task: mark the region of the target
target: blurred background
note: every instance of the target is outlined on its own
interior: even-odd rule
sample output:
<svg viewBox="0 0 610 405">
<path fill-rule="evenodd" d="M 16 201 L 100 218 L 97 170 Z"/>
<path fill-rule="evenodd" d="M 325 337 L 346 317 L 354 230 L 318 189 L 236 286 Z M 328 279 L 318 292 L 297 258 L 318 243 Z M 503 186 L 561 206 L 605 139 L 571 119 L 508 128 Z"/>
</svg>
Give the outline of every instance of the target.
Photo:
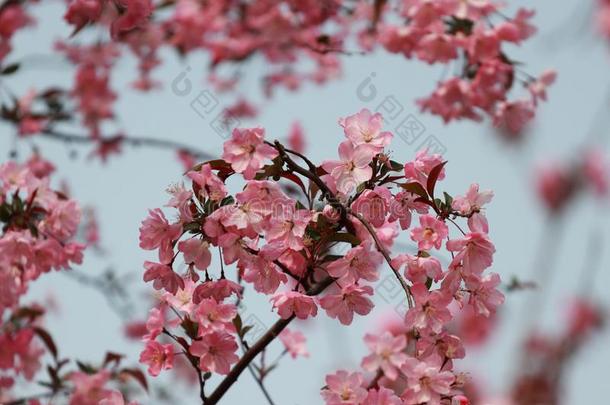
<svg viewBox="0 0 610 405">
<path fill-rule="evenodd" d="M 538 166 L 549 159 L 565 163 L 578 158 L 587 145 L 607 152 L 610 82 L 608 44 L 596 34 L 593 19 L 593 1 L 570 1 L 508 2 L 511 8 L 536 6 L 539 33 L 522 47 L 511 50 L 514 59 L 528 62 L 525 69 L 534 75 L 548 68 L 557 69 L 558 81 L 550 88 L 549 101 L 538 109 L 535 121 L 521 143 L 509 142 L 488 124 L 455 123 L 445 126 L 438 117 L 420 113 L 414 101 L 430 93 L 443 70 L 382 52 L 367 56 L 344 55 L 342 77 L 322 87 L 307 85 L 298 92 L 279 90 L 271 100 L 263 97 L 258 79 L 267 66 L 256 59 L 242 67 L 242 91 L 261 109 L 259 117 L 242 125 L 262 125 L 269 138 L 285 139 L 294 121 L 300 121 L 306 137 L 306 150 L 314 162 L 334 158 L 343 133 L 336 120 L 365 108 L 375 110 L 390 98 L 404 110 L 395 120 L 386 120 L 385 129 L 392 131 L 407 117 L 422 127 L 421 136 L 410 143 L 395 135 L 391 148 L 394 161 L 410 161 L 419 148 L 430 146 L 450 161 L 443 189 L 454 195 L 463 194 L 473 180 L 496 194 L 487 211 L 492 237 L 497 249 L 493 270 L 501 275 L 505 286 L 513 280 L 533 281 L 547 270 L 545 289 L 509 291 L 486 345 L 469 347 L 467 359 L 457 367 L 470 373 L 488 395 L 507 393 L 520 366 L 521 345 L 530 325 L 549 335 L 561 334 L 572 299 L 581 294 L 609 308 L 610 298 L 608 201 L 587 196 L 575 200 L 566 216 L 550 216 L 536 195 L 535 180 Z M 96 362 L 106 349 L 126 354 L 135 365 L 141 345 L 124 337 L 125 320 L 145 317 L 150 305 L 150 289 L 141 282 L 143 261 L 153 255 L 138 248 L 138 229 L 149 208 L 162 206 L 169 199 L 164 189 L 181 179 L 183 168 L 173 151 L 126 147 L 123 153 L 112 157 L 105 163 L 91 156 L 87 146 L 73 145 L 40 138 L 16 139 L 13 128 L 0 123 L 0 152 L 5 160 L 15 151 L 19 159 L 26 159 L 34 145 L 58 167 L 58 177 L 66 183 L 77 201 L 94 207 L 101 226 L 100 251 L 88 251 L 83 265 L 70 276 L 57 271 L 32 286 L 28 298 L 56 305 L 47 325 L 66 355 Z M 120 118 L 115 127 L 125 133 L 179 141 L 220 156 L 224 139 L 212 129 L 210 117 L 202 116 L 190 105 L 203 90 L 213 91 L 202 77 L 207 58 L 197 54 L 182 61 L 169 51 L 154 76 L 165 87 L 145 94 L 127 89 L 135 74 L 135 60 L 122 57 L 111 84 L 122 93 L 115 110 Z M 367 351 L 362 339 L 366 332 L 378 330 L 380 319 L 398 315 L 400 299 L 382 271 L 371 316 L 356 319 L 349 329 L 324 316 L 295 326 L 307 335 L 310 359 L 284 359 L 280 368 L 265 380 L 278 405 L 321 404 L 319 393 L 324 375 L 339 368 L 355 369 Z M 14 58 L 32 61 L 10 80 L 11 88 L 18 94 L 53 83 L 70 87 L 72 71 L 61 55 L 48 53 L 56 39 L 69 37 L 70 27 L 60 22 L 66 6 L 58 2 L 45 2 L 35 9 L 37 27 L 17 34 Z M 605 370 L 610 359 L 609 333 L 602 331 L 591 340 L 572 362 L 565 376 L 564 404 L 600 404 L 607 396 Z M 260 391 L 246 372 L 224 399 L 224 404 L 265 403 Z M 277 319 L 266 299 L 251 294 L 241 315 L 265 326 Z M 181 403 L 197 403 L 196 385 L 176 383 L 167 375 L 150 382 L 166 386 Z M 110 268 L 127 291 L 116 296 L 78 280 L 80 275 L 102 279 Z M 184 74 L 193 84 L 187 95 L 172 90 L 172 82 L 182 79 Z M 405 234 L 393 253 L 412 250 Z M 282 351 L 279 341 L 272 346 L 270 358 Z M 157 403 L 154 397 L 142 403 Z"/>
</svg>

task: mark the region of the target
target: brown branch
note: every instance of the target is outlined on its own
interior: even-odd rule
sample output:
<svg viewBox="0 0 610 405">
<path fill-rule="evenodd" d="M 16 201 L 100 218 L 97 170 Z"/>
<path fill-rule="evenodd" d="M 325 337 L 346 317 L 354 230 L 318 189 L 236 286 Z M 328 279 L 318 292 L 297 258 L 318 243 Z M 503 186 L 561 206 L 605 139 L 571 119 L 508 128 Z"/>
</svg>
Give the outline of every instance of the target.
<svg viewBox="0 0 610 405">
<path fill-rule="evenodd" d="M 235 365 L 230 372 L 207 399 L 204 403 L 207 405 L 216 405 L 228 390 L 237 380 L 240 375 L 248 366 L 295 318 L 293 314 L 290 318 L 278 320 L 244 355 Z M 335 279 L 331 277 L 327 277 L 309 290 L 306 295 L 314 296 L 317 295 L 326 289 Z"/>
<path fill-rule="evenodd" d="M 169 149 L 179 151 L 185 151 L 197 158 L 202 159 L 211 159 L 214 157 L 207 152 L 179 142 L 167 140 L 148 137 L 139 137 L 132 136 L 120 138 L 120 144 L 124 144 L 135 147 L 143 146 L 162 149 Z M 64 142 L 70 144 L 81 144 L 79 145 L 93 144 L 97 142 L 103 142 L 103 140 L 93 138 L 89 136 L 85 136 L 67 133 L 48 128 L 42 131 L 39 136 Z"/>
<path fill-rule="evenodd" d="M 336 196 L 317 174 L 317 167 L 303 155 L 290 151 L 304 160 L 309 168 L 309 171 L 306 169 L 300 166 L 288 155 L 288 151 L 277 139 L 274 144 L 269 144 L 272 146 L 278 151 L 282 160 L 290 169 L 314 182 L 321 191 L 330 205 L 339 210 L 341 217 L 340 223 L 351 233 L 355 235 L 355 230 L 352 224 L 347 217 L 347 212 L 346 208 L 336 197 Z"/>
</svg>

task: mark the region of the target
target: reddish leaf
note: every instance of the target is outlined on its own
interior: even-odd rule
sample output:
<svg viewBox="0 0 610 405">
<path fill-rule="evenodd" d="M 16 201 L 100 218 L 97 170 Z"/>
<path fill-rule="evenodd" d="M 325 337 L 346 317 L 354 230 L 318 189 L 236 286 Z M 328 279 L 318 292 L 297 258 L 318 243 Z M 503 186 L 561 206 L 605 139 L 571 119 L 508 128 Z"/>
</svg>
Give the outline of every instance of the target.
<svg viewBox="0 0 610 405">
<path fill-rule="evenodd" d="M 57 359 L 58 353 L 57 348 L 50 334 L 45 330 L 39 327 L 34 327 L 33 329 L 37 336 L 41 339 L 52 355 L 54 359 Z"/>
<path fill-rule="evenodd" d="M 434 193 L 436 184 L 441 173 L 444 167 L 447 163 L 447 161 L 444 162 L 434 167 L 431 171 L 428 177 L 427 184 L 427 189 L 428 193 L 433 200 L 434 198 Z"/>
<path fill-rule="evenodd" d="M 142 371 L 138 369 L 134 368 L 126 368 L 121 370 L 121 373 L 129 376 L 133 378 L 148 392 L 148 385 L 146 377 Z"/>
<path fill-rule="evenodd" d="M 118 366 L 121 361 L 125 356 L 124 355 L 112 352 L 107 352 L 103 363 L 103 368 L 112 363 L 115 363 L 115 366 Z"/>
<path fill-rule="evenodd" d="M 400 187 L 407 191 L 420 196 L 422 198 L 427 199 L 428 195 L 424 187 L 418 182 L 410 182 L 412 183 L 401 184 Z"/>
<path fill-rule="evenodd" d="M 305 186 L 299 177 L 294 174 L 295 173 L 285 172 L 281 172 L 280 176 L 289 180 L 293 182 L 298 185 L 305 195 L 307 195 L 307 192 Z"/>
</svg>

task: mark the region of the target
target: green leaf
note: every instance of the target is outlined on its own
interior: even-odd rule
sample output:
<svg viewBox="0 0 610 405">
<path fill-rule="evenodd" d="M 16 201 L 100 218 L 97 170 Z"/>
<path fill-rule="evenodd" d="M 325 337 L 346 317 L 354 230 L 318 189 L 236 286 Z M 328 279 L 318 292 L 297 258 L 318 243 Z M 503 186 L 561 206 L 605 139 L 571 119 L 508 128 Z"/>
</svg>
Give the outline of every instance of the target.
<svg viewBox="0 0 610 405">
<path fill-rule="evenodd" d="M 449 207 L 451 207 L 453 201 L 453 197 L 451 196 L 446 192 L 444 192 L 445 204 Z"/>
<path fill-rule="evenodd" d="M 391 170 L 394 171 L 399 172 L 403 170 L 404 169 L 404 165 L 392 160 L 390 160 Z"/>
<path fill-rule="evenodd" d="M 220 206 L 222 206 L 231 205 L 235 203 L 235 201 L 233 197 L 231 196 L 227 196 L 229 197 L 226 197 L 221 201 Z"/>
</svg>

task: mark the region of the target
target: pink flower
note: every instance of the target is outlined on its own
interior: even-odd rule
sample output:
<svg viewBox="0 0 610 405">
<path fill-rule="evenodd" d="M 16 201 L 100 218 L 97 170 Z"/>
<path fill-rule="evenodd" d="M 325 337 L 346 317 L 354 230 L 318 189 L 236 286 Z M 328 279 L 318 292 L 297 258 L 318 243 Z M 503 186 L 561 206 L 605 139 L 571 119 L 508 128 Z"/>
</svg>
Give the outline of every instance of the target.
<svg viewBox="0 0 610 405">
<path fill-rule="evenodd" d="M 536 186 L 539 197 L 549 210 L 555 213 L 561 211 L 572 198 L 577 187 L 577 183 L 573 174 L 568 168 L 564 167 L 557 163 L 551 162 L 539 167 L 536 174 Z"/>
<path fill-rule="evenodd" d="M 501 282 L 500 276 L 495 273 L 491 273 L 482 278 L 475 276 L 470 276 L 465 279 L 467 288 L 471 291 L 470 296 L 470 303 L 474 308 L 477 314 L 487 317 L 496 312 L 496 308 L 504 303 L 504 295 L 499 291 L 496 288 Z"/>
<path fill-rule="evenodd" d="M 535 116 L 535 110 L 533 104 L 530 100 L 520 100 L 516 101 L 504 101 L 499 103 L 494 113 L 493 120 L 494 126 L 506 130 L 511 135 L 519 135 L 527 125 Z"/>
<path fill-rule="evenodd" d="M 222 279 L 215 281 L 209 281 L 198 285 L 193 293 L 193 302 L 196 304 L 200 303 L 203 299 L 209 298 L 213 298 L 218 302 L 220 302 L 234 294 L 238 297 L 242 296 L 243 287 L 236 283 L 228 279 Z"/>
<path fill-rule="evenodd" d="M 343 370 L 340 370 L 333 374 L 326 376 L 326 388 L 322 390 L 321 394 L 327 405 L 359 405 L 363 401 L 367 394 L 367 392 L 362 386 L 364 381 L 361 373 L 349 373 Z"/>
<path fill-rule="evenodd" d="M 239 358 L 235 353 L 238 347 L 233 337 L 225 332 L 213 331 L 203 335 L 201 339 L 193 342 L 189 350 L 191 354 L 200 358 L 199 366 L 204 371 L 225 375 L 229 373 L 231 364 L 235 363 Z"/>
<path fill-rule="evenodd" d="M 374 190 L 364 190 L 356 200 L 352 203 L 351 207 L 353 211 L 359 214 L 374 227 L 381 227 L 385 222 L 392 196 L 389 190 L 385 187 L 381 186 L 377 186 Z"/>
<path fill-rule="evenodd" d="M 158 208 L 153 210 L 149 210 L 149 217 L 144 220 L 140 229 L 140 243 L 139 245 L 142 249 L 149 250 L 159 249 L 159 258 L 164 263 L 168 263 L 173 258 L 173 242 L 179 238 L 182 232 L 182 226 L 178 223 L 170 225 L 162 211 Z"/>
<path fill-rule="evenodd" d="M 488 233 L 489 229 L 487 219 L 481 212 L 483 205 L 489 203 L 493 197 L 493 191 L 487 191 L 479 192 L 479 185 L 475 183 L 471 185 L 466 195 L 457 197 L 453 200 L 452 207 L 454 210 L 465 216 L 469 216 L 468 223 L 470 229 L 474 232 L 479 232 Z"/>
<path fill-rule="evenodd" d="M 270 299 L 274 308 L 277 308 L 279 316 L 283 319 L 287 319 L 293 316 L 293 315 L 300 319 L 306 319 L 309 317 L 315 317 L 317 314 L 317 306 L 313 298 L 295 291 L 290 291 L 277 294 Z"/>
<path fill-rule="evenodd" d="M 126 11 L 122 14 L 112 23 L 111 30 L 111 35 L 113 39 L 117 39 L 122 34 L 137 28 L 141 28 L 146 24 L 149 17 L 153 13 L 154 8 L 152 0 L 120 0 L 121 6 L 126 7 Z"/>
<path fill-rule="evenodd" d="M 102 12 L 103 4 L 103 0 L 72 0 L 64 17 L 64 19 L 70 24 L 76 26 L 76 30 L 80 29 L 91 22 L 97 21 L 100 17 Z"/>
<path fill-rule="evenodd" d="M 276 157 L 278 153 L 274 148 L 264 143 L 264 129 L 259 127 L 248 129 L 233 129 L 232 138 L 224 144 L 224 148 L 223 159 L 231 164 L 231 167 L 238 173 L 242 173 L 245 179 L 252 180 L 259 169 L 263 167 L 265 160 L 272 159 Z"/>
<path fill-rule="evenodd" d="M 259 256 L 248 261 L 243 275 L 243 279 L 248 282 L 253 283 L 256 291 L 268 294 L 274 293 L 278 289 L 279 285 L 287 282 L 287 278 L 286 274 L 282 273 L 277 265 Z"/>
<path fill-rule="evenodd" d="M 370 179 L 372 175 L 372 168 L 368 165 L 372 160 L 371 150 L 364 146 L 354 147 L 351 141 L 344 141 L 339 146 L 339 151 L 340 161 L 327 161 L 323 162 L 322 166 L 327 173 L 333 178 L 336 184 L 336 189 L 343 194 L 348 194 L 354 192 L 358 185 Z"/>
<path fill-rule="evenodd" d="M 111 391 L 104 387 L 110 377 L 110 372 L 107 370 L 102 370 L 94 374 L 89 374 L 82 372 L 74 372 L 70 374 L 69 379 L 74 385 L 74 390 L 70 398 L 70 405 L 99 405 L 100 401 L 109 395 Z"/>
<path fill-rule="evenodd" d="M 439 281 L 442 277 L 443 273 L 442 272 L 441 263 L 435 258 L 430 256 L 428 257 L 415 256 L 406 254 L 401 254 L 394 258 L 392 262 L 393 267 L 399 269 L 406 264 L 405 277 L 413 283 L 425 283 L 429 279 L 436 281 Z"/>
<path fill-rule="evenodd" d="M 418 242 L 418 250 L 429 250 L 433 247 L 440 249 L 443 241 L 448 235 L 448 227 L 444 222 L 429 215 L 422 215 L 420 218 L 420 227 L 411 230 L 411 239 Z"/>
<path fill-rule="evenodd" d="M 500 50 L 500 41 L 495 31 L 483 29 L 479 25 L 469 37 L 468 53 L 473 62 L 483 62 L 487 60 L 492 60 L 497 58 Z"/>
<path fill-rule="evenodd" d="M 346 284 L 351 284 L 363 279 L 370 281 L 376 281 L 379 277 L 377 270 L 383 259 L 382 255 L 377 250 L 370 250 L 370 244 L 364 243 L 351 249 L 342 257 L 330 263 L 326 268 L 327 271 L 332 277 L 339 278 Z"/>
<path fill-rule="evenodd" d="M 437 290 L 430 292 L 424 284 L 416 284 L 411 287 L 411 291 L 416 303 L 415 307 L 408 310 L 405 319 L 405 323 L 408 328 L 415 328 L 421 331 L 431 331 L 436 334 L 440 333 L 444 325 L 450 321 L 452 317 L 447 307 L 452 302 L 452 296 L 446 293 L 442 290 Z"/>
<path fill-rule="evenodd" d="M 144 336 L 144 339 L 150 340 L 154 340 L 158 335 L 160 335 L 165 325 L 165 318 L 163 313 L 160 309 L 156 308 L 152 308 L 149 312 L 148 318 L 146 322 L 146 329 L 149 333 Z"/>
<path fill-rule="evenodd" d="M 416 52 L 418 58 L 430 64 L 435 63 L 445 63 L 457 58 L 458 55 L 456 43 L 453 36 L 438 32 L 428 32 L 420 38 Z"/>
<path fill-rule="evenodd" d="M 152 376 L 158 376 L 162 369 L 167 370 L 172 369 L 173 365 L 174 350 L 172 344 L 161 344 L 153 340 L 149 340 L 146 344 L 146 346 L 140 356 L 140 363 L 148 364 L 148 373 Z"/>
<path fill-rule="evenodd" d="M 395 395 L 393 391 L 389 389 L 381 386 L 378 390 L 370 389 L 367 396 L 362 404 L 363 405 L 404 405 L 400 398 Z"/>
<path fill-rule="evenodd" d="M 374 153 L 378 153 L 382 152 L 384 148 L 390 144 L 392 138 L 392 134 L 386 131 L 382 132 L 383 119 L 380 113 L 373 114 L 367 109 L 363 109 L 358 113 L 339 120 L 340 125 L 344 128 L 345 136 L 352 142 L 355 148 L 361 145 L 367 145 Z"/>
<path fill-rule="evenodd" d="M 337 293 L 330 293 L 320 299 L 320 304 L 331 318 L 338 318 L 343 325 L 348 325 L 352 322 L 354 313 L 361 315 L 366 315 L 373 309 L 373 304 L 370 299 L 364 295 L 373 295 L 373 289 L 369 286 L 362 286 L 351 284 L 344 287 Z"/>
<path fill-rule="evenodd" d="M 441 405 L 441 396 L 448 396 L 451 392 L 451 386 L 455 380 L 455 376 L 449 371 L 441 371 L 442 359 L 437 355 L 433 355 L 421 361 L 414 358 L 408 358 L 401 369 L 407 378 L 407 389 L 403 395 L 406 404 L 413 404 Z"/>
<path fill-rule="evenodd" d="M 423 111 L 429 111 L 433 114 L 441 116 L 446 123 L 456 119 L 471 119 L 479 122 L 482 118 L 475 110 L 476 105 L 473 102 L 473 95 L 470 83 L 464 79 L 456 77 L 440 83 L 432 95 L 427 98 L 416 101 Z"/>
<path fill-rule="evenodd" d="M 557 76 L 557 72 L 553 70 L 548 70 L 543 72 L 539 78 L 531 83 L 528 88 L 535 103 L 538 99 L 545 101 L 547 100 L 547 88 L 555 82 Z"/>
<path fill-rule="evenodd" d="M 367 346 L 372 353 L 364 358 L 362 362 L 362 367 L 367 371 L 372 372 L 383 371 L 385 377 L 392 381 L 396 380 L 398 376 L 398 371 L 408 356 L 403 352 L 406 347 L 407 343 L 405 335 L 394 336 L 387 331 L 380 335 L 375 335 L 369 334 L 365 335 L 364 339 Z"/>
<path fill-rule="evenodd" d="M 390 212 L 389 221 L 393 222 L 399 219 L 399 223 L 402 230 L 406 230 L 411 226 L 412 216 L 412 211 L 416 211 L 420 214 L 426 214 L 429 210 L 429 206 L 420 202 L 415 202 L 420 196 L 411 192 L 401 191 L 390 201 Z"/>
<path fill-rule="evenodd" d="M 451 240 L 447 242 L 447 250 L 454 252 L 458 252 L 451 263 L 456 264 L 461 263 L 463 267 L 463 271 L 468 274 L 479 274 L 484 270 L 492 265 L 493 261 L 493 255 L 495 252 L 495 247 L 489 239 L 487 235 L 483 233 L 476 232 L 466 234 L 464 238 Z"/>
<path fill-rule="evenodd" d="M 608 192 L 610 180 L 610 167 L 604 155 L 598 150 L 591 150 L 584 153 L 583 172 L 586 179 L 593 187 L 598 196 L 605 196 Z"/>
<path fill-rule="evenodd" d="M 535 15 L 535 11 L 520 8 L 517 13 L 514 19 L 506 21 L 496 27 L 496 31 L 499 38 L 503 41 L 519 43 L 527 39 L 536 33 L 537 29 L 527 21 Z"/>
<path fill-rule="evenodd" d="M 179 214 L 180 222 L 185 223 L 191 222 L 193 218 L 191 210 L 191 198 L 193 197 L 193 193 L 190 191 L 185 189 L 184 185 L 180 184 L 169 188 L 168 193 L 172 196 L 166 206 L 174 208 L 178 210 Z"/>
<path fill-rule="evenodd" d="M 296 120 L 292 125 L 288 137 L 288 144 L 290 149 L 298 153 L 303 153 L 305 150 L 306 142 L 305 138 L 301 124 Z"/>
<path fill-rule="evenodd" d="M 192 171 L 188 171 L 187 176 L 194 181 L 193 182 L 199 186 L 200 190 L 200 194 L 204 197 L 208 197 L 212 200 L 217 202 L 222 200 L 227 195 L 227 191 L 223 181 L 215 174 L 212 171 L 210 164 L 203 164 L 198 172 Z"/>
<path fill-rule="evenodd" d="M 165 264 L 161 264 L 148 261 L 145 261 L 144 266 L 146 270 L 143 276 L 144 282 L 148 282 L 153 281 L 153 287 L 157 290 L 163 289 L 175 295 L 179 288 L 185 288 L 184 280 L 177 274 L 173 271 L 171 267 Z"/>
<path fill-rule="evenodd" d="M 279 242 L 287 248 L 295 250 L 300 250 L 304 248 L 303 236 L 308 225 L 312 218 L 312 213 L 308 210 L 303 209 L 295 210 L 289 207 L 283 214 L 272 216 L 269 226 L 266 232 L 266 237 L 269 242 Z"/>
<path fill-rule="evenodd" d="M 293 359 L 296 359 L 298 356 L 309 357 L 309 354 L 306 348 L 306 339 L 304 335 L 299 331 L 293 331 L 286 329 L 280 333 L 279 338 L 282 343 L 290 354 Z"/>
<path fill-rule="evenodd" d="M 126 403 L 122 393 L 115 390 L 111 390 L 105 394 L 105 397 L 100 401 L 98 405 L 138 405 L 137 401 L 131 401 L 128 403 Z M 36 405 L 34 404 L 28 404 L 31 405 Z"/>
<path fill-rule="evenodd" d="M 184 278 L 185 284 L 184 288 L 179 288 L 175 295 L 168 292 L 161 296 L 161 300 L 165 302 L 175 309 L 184 312 L 188 313 L 192 310 L 195 305 L 192 300 L 193 298 L 193 294 L 196 288 L 196 284 L 193 280 L 193 274 L 191 273 L 190 277 Z"/>
<path fill-rule="evenodd" d="M 48 208 L 49 212 L 48 216 L 43 220 L 41 226 L 50 234 L 61 241 L 65 241 L 73 237 L 76 232 L 81 219 L 81 210 L 75 200 L 56 200 Z"/>
<path fill-rule="evenodd" d="M 470 187 L 465 196 L 459 196 L 454 199 L 452 204 L 452 208 L 461 214 L 466 216 L 475 212 L 479 212 L 483 206 L 491 201 L 494 195 L 492 191 L 487 191 L 479 192 L 479 185 L 475 183 L 470 186 Z"/>
<path fill-rule="evenodd" d="M 428 149 L 418 151 L 414 161 L 406 163 L 404 167 L 405 179 L 415 181 L 426 187 L 429 174 L 434 168 L 443 163 L 443 159 L 441 155 L 437 154 L 428 154 Z M 445 175 L 445 171 L 444 167 L 438 177 L 439 181 L 444 179 Z"/>
<path fill-rule="evenodd" d="M 199 323 L 199 334 L 202 335 L 207 333 L 210 331 L 225 331 L 232 330 L 233 326 L 232 322 L 237 314 L 237 307 L 233 304 L 225 304 L 219 303 L 212 298 L 202 300 L 193 312 L 193 318 Z"/>
<path fill-rule="evenodd" d="M 201 239 L 193 238 L 179 242 L 177 249 L 183 253 L 185 263 L 194 265 L 198 270 L 206 270 L 209 266 L 211 262 L 211 254 L 209 251 L 209 243 Z"/>
</svg>

